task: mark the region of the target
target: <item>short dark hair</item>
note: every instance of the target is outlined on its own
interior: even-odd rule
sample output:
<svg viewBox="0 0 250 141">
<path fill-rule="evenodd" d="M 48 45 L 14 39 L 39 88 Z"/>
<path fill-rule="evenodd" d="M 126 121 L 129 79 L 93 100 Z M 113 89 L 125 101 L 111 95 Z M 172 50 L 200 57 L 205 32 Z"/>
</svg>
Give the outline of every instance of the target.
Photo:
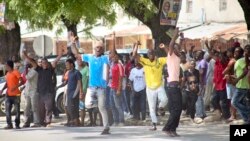
<svg viewBox="0 0 250 141">
<path fill-rule="evenodd" d="M 71 64 L 73 64 L 74 68 L 75 67 L 75 63 L 74 63 L 73 59 L 68 59 L 65 61 Z"/>
<path fill-rule="evenodd" d="M 245 50 L 250 51 L 250 44 L 247 44 L 244 48 Z"/>
<path fill-rule="evenodd" d="M 244 51 L 242 47 L 236 47 L 236 49 L 239 49 L 239 53 L 240 57 L 243 57 Z"/>
<path fill-rule="evenodd" d="M 8 60 L 6 63 L 9 67 L 13 69 L 14 67 L 14 62 L 12 60 Z"/>
<path fill-rule="evenodd" d="M 231 47 L 227 49 L 228 52 L 233 53 L 234 53 L 234 52 L 236 48 L 237 47 Z"/>
</svg>

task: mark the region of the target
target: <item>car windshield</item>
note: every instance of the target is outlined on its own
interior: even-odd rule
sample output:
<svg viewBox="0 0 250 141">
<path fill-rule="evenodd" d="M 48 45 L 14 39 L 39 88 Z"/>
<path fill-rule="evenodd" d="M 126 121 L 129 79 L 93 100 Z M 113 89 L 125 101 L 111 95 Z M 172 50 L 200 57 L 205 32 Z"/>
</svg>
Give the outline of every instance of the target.
<svg viewBox="0 0 250 141">
<path fill-rule="evenodd" d="M 5 77 L 0 77 L 0 84 L 1 84 L 5 82 Z"/>
</svg>

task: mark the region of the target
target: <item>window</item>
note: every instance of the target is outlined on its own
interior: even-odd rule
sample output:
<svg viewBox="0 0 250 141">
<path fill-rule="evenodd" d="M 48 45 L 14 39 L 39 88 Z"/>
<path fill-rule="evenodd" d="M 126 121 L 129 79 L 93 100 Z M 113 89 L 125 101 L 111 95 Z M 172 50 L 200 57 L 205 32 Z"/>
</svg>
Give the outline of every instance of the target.
<svg viewBox="0 0 250 141">
<path fill-rule="evenodd" d="M 191 0 L 187 0 L 186 7 L 186 12 L 188 13 L 192 13 L 193 1 Z"/>
<path fill-rule="evenodd" d="M 219 11 L 223 11 L 227 9 L 227 0 L 219 0 Z"/>
</svg>

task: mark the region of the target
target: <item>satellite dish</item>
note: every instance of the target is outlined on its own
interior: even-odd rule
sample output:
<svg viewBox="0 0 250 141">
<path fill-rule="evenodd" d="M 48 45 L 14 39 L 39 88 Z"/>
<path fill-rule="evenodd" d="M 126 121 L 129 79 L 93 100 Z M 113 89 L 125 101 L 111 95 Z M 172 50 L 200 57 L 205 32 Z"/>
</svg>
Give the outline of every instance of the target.
<svg viewBox="0 0 250 141">
<path fill-rule="evenodd" d="M 47 56 L 51 54 L 53 50 L 53 40 L 49 37 L 45 35 L 41 35 L 37 37 L 36 37 L 33 43 L 33 48 L 35 52 L 38 56 L 43 56 L 41 57 Z"/>
</svg>

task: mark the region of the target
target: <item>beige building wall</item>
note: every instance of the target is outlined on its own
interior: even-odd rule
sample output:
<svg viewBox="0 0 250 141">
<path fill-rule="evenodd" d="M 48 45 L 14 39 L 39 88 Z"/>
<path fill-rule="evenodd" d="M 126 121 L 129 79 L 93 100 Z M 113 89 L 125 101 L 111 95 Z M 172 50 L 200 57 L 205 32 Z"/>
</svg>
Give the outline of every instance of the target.
<svg viewBox="0 0 250 141">
<path fill-rule="evenodd" d="M 241 22 L 245 21 L 244 16 L 243 10 L 238 2 L 238 0 L 182 0 L 182 8 L 180 13 L 179 22 L 182 23 L 194 22 L 197 23 L 202 23 L 202 21 L 207 22 Z M 188 1 L 192 1 L 192 8 L 191 12 L 188 12 Z M 223 8 L 220 3 L 223 1 L 226 1 L 227 5 Z"/>
</svg>

